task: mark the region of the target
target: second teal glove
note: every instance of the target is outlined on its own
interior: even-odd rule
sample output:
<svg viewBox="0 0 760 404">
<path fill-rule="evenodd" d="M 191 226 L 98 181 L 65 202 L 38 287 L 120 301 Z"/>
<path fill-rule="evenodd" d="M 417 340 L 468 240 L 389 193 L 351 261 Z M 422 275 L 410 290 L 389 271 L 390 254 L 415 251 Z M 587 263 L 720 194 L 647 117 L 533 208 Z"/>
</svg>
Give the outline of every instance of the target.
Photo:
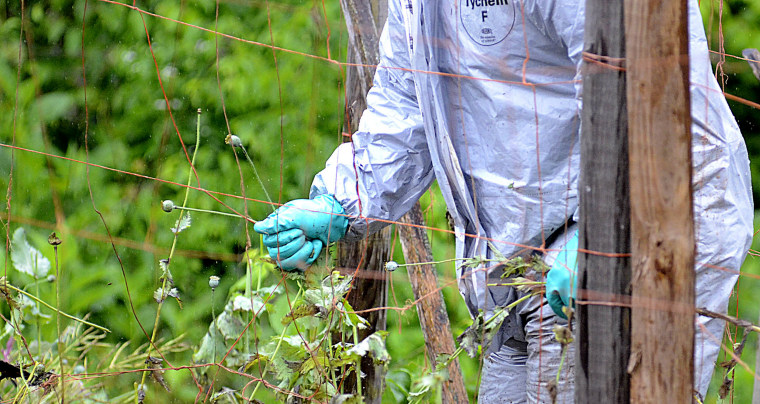
<svg viewBox="0 0 760 404">
<path fill-rule="evenodd" d="M 567 318 L 562 309 L 563 306 L 571 306 L 571 301 L 575 301 L 577 294 L 577 267 L 578 237 L 577 230 L 571 237 L 563 248 L 559 253 L 546 277 L 546 295 L 549 305 L 556 314 L 562 318 Z"/>
<path fill-rule="evenodd" d="M 344 216 L 344 211 L 340 204 L 331 195 L 321 195 L 311 199 L 299 199 L 288 202 L 264 220 L 254 224 L 254 231 L 263 234 L 263 241 L 268 250 L 269 254 L 283 270 L 289 271 L 296 270 L 304 270 L 316 260 L 324 246 L 341 238 L 345 235 L 348 227 L 348 219 Z"/>
</svg>

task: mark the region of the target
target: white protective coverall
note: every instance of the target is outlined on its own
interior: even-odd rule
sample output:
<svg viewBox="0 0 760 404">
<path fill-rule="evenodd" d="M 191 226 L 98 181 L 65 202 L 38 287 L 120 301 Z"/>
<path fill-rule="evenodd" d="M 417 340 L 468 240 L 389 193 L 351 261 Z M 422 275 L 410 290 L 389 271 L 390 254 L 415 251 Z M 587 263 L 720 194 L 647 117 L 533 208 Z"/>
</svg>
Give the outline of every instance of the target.
<svg viewBox="0 0 760 404">
<path fill-rule="evenodd" d="M 579 153 L 581 74 L 585 0 L 457 0 L 451 1 L 389 0 L 389 15 L 380 40 L 381 58 L 359 127 L 351 142 L 339 146 L 314 180 L 310 195 L 332 194 L 353 217 L 346 237 L 355 240 L 388 224 L 374 219 L 395 220 L 404 215 L 437 178 L 455 227 L 458 257 L 493 256 L 486 238 L 508 258 L 525 251 L 523 246 L 538 246 L 576 214 Z M 697 244 L 697 306 L 723 313 L 751 240 L 753 210 L 747 152 L 737 125 L 711 71 L 703 25 L 696 0 L 689 0 L 694 204 Z M 550 330 L 553 323 L 560 320 L 536 299 L 509 314 L 500 336 L 488 350 L 480 396 L 482 402 L 549 402 L 546 383 L 556 377 L 559 347 Z M 459 289 L 472 315 L 515 300 L 517 291 L 486 287 L 486 271 L 459 272 Z M 718 354 L 723 322 L 701 317 L 696 321 L 705 325 L 713 340 L 697 327 L 695 354 L 695 388 L 704 396 Z M 562 378 L 559 402 L 572 402 L 572 374 Z M 537 342 L 539 326 L 543 331 L 543 341 Z M 562 236 L 551 248 L 562 248 Z M 564 367 L 572 372 L 572 363 Z"/>
</svg>

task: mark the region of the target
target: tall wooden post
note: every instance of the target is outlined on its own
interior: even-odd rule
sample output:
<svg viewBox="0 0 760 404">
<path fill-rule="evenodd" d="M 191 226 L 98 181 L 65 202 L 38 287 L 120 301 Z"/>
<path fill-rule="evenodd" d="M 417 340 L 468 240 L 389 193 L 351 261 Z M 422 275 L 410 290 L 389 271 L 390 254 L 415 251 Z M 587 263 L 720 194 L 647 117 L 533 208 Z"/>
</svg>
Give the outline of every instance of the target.
<svg viewBox="0 0 760 404">
<path fill-rule="evenodd" d="M 435 266 L 430 264 L 412 266 L 408 268 L 408 274 L 415 298 L 419 300 L 417 308 L 420 324 L 425 340 L 426 354 L 432 367 L 436 363 L 436 359 L 439 354 L 450 354 L 456 351 L 448 315 L 443 297 L 438 285 L 438 277 Z M 433 258 L 428 238 L 424 229 L 416 226 L 410 226 L 400 225 L 399 234 L 406 263 L 415 263 L 432 262 Z M 458 360 L 455 359 L 448 368 L 449 379 L 443 382 L 442 389 L 442 404 L 448 404 L 467 403 L 468 398 Z M 424 225 L 424 221 L 419 202 L 398 221 L 403 224 Z"/>
<path fill-rule="evenodd" d="M 346 78 L 349 96 L 347 100 L 347 133 L 357 127 L 361 113 L 366 107 L 366 94 L 371 87 L 374 70 L 365 65 L 376 65 L 378 61 L 377 46 L 380 30 L 387 16 L 387 0 L 360 1 L 356 0 L 340 0 L 349 33 L 349 60 L 366 66 L 348 69 Z M 432 265 L 413 267 L 409 275 L 415 297 L 421 300 L 418 310 L 421 326 L 425 339 L 427 356 L 431 364 L 435 363 L 437 355 L 443 353 L 452 353 L 455 349 L 449 321 L 442 294 L 438 289 L 436 271 Z M 341 243 L 339 251 L 339 266 L 355 269 L 362 251 L 367 251 L 367 259 L 375 263 L 366 262 L 361 268 L 375 271 L 383 265 L 376 262 L 378 258 L 387 256 L 388 235 L 385 231 L 367 243 Z M 375 272 L 376 276 L 357 280 L 355 292 L 349 299 L 355 310 L 384 306 L 387 294 L 387 284 L 384 272 Z M 401 226 L 400 234 L 406 262 L 429 262 L 433 260 L 427 236 L 421 228 L 410 226 Z M 456 359 L 449 367 L 449 379 L 443 383 L 443 403 L 460 403 L 468 400 L 459 364 Z M 418 202 L 399 222 L 417 225 L 424 224 Z M 385 311 L 370 312 L 370 322 L 385 325 Z M 375 375 L 375 381 L 363 384 L 374 385 L 374 390 L 382 394 L 382 377 Z M 362 371 L 370 375 L 380 370 L 369 363 L 362 363 Z M 369 402 L 379 402 L 380 396 L 375 397 L 371 391 L 366 391 L 365 398 Z M 364 335 L 369 335 L 370 331 L 365 331 Z"/>
<path fill-rule="evenodd" d="M 627 59 L 627 87 L 629 126 L 632 267 L 632 299 L 631 380 L 631 401 L 637 403 L 691 403 L 693 395 L 694 293 L 694 237 L 691 174 L 691 152 L 687 1 L 627 0 L 625 4 L 625 28 Z"/>
<path fill-rule="evenodd" d="M 580 232 L 579 247 L 588 251 L 626 253 L 630 251 L 630 219 L 628 185 L 628 144 L 626 100 L 625 51 L 623 0 L 586 0 L 585 57 L 583 68 L 583 99 L 581 149 L 580 202 Z M 612 257 L 593 254 L 579 254 L 577 321 L 576 377 L 575 394 L 577 403 L 629 403 L 629 377 L 626 370 L 630 353 L 630 310 L 620 305 L 594 305 L 598 301 L 627 303 L 630 298 L 630 260 L 626 257 Z"/>
<path fill-rule="evenodd" d="M 361 64 L 361 67 L 348 67 L 346 73 L 347 98 L 346 103 L 346 120 L 344 124 L 344 132 L 351 133 L 358 127 L 360 117 L 366 106 L 366 95 L 372 84 L 375 68 L 378 62 L 378 42 L 380 30 L 384 21 L 378 21 L 374 16 L 386 14 L 377 11 L 387 9 L 387 2 L 380 0 L 361 1 L 357 0 L 340 0 L 348 29 L 349 39 L 348 62 Z M 358 273 L 352 290 L 348 299 L 353 308 L 357 311 L 386 306 L 388 288 L 383 264 L 389 259 L 390 249 L 390 230 L 386 229 L 358 242 L 339 242 L 337 252 L 338 266 L 347 272 Z M 362 394 L 365 403 L 380 403 L 385 381 L 384 367 L 375 365 L 370 357 L 362 359 L 361 372 L 366 375 L 362 380 Z M 363 339 L 377 330 L 386 330 L 386 312 L 381 310 L 369 312 L 363 315 L 370 323 L 369 328 L 359 331 L 359 338 Z M 344 387 L 349 391 L 356 389 L 355 377 L 347 379 Z"/>
<path fill-rule="evenodd" d="M 354 287 L 347 299 L 355 311 L 387 306 L 387 277 L 383 267 L 390 257 L 390 228 L 371 235 L 365 240 L 357 242 L 339 242 L 337 250 L 337 259 L 340 272 L 352 274 L 357 273 L 354 283 Z M 380 365 L 375 365 L 372 357 L 364 356 L 361 363 L 361 371 L 365 376 L 362 380 L 362 394 L 365 403 L 380 403 L 385 383 L 385 368 Z M 386 311 L 380 310 L 361 314 L 370 323 L 367 328 L 358 331 L 358 339 L 362 340 L 376 331 L 386 329 Z M 356 391 L 356 381 L 353 374 L 344 381 L 344 391 Z"/>
</svg>

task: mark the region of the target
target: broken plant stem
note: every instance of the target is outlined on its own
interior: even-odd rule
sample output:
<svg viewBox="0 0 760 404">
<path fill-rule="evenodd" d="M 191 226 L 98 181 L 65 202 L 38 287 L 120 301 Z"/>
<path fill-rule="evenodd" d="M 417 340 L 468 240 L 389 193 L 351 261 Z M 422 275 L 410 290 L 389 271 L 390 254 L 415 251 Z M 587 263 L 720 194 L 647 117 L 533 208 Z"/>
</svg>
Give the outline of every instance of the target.
<svg viewBox="0 0 760 404">
<path fill-rule="evenodd" d="M 275 206 L 270 197 L 262 181 L 252 160 L 249 156 L 245 148 L 246 147 L 239 147 L 242 151 L 252 168 L 255 176 L 264 193 L 267 200 L 272 208 L 273 212 L 276 210 Z"/>
<path fill-rule="evenodd" d="M 506 306 L 502 309 L 510 310 L 515 307 L 519 304 L 528 299 L 536 295 L 537 294 L 529 293 Z M 491 319 L 495 317 L 495 315 L 485 321 L 488 323 Z"/>
<path fill-rule="evenodd" d="M 250 254 L 250 244 L 249 247 L 246 251 L 246 259 L 245 298 L 249 300 L 251 305 L 251 311 L 247 311 L 246 318 L 249 325 L 252 320 L 253 303 L 252 288 L 252 277 L 251 266 L 252 264 Z M 245 331 L 244 346 L 245 352 L 250 352 L 250 332 L 249 334 L 250 327 Z"/>
<path fill-rule="evenodd" d="M 212 356 L 212 361 L 216 366 L 216 339 L 217 325 L 215 313 L 214 298 L 215 290 L 219 282 L 219 278 L 216 276 L 209 276 L 209 285 L 211 289 L 211 302 L 212 322 L 212 326 L 211 328 L 213 345 Z M 218 374 L 218 371 L 214 373 L 214 376 L 211 382 L 212 387 L 215 382 Z"/>
<path fill-rule="evenodd" d="M 386 270 L 394 270 L 399 267 L 409 267 L 427 265 L 433 265 L 443 263 L 454 262 L 463 259 L 459 258 L 452 258 L 450 259 L 446 259 L 439 261 L 420 262 L 410 263 L 399 264 L 394 261 L 389 261 L 386 265 Z M 393 269 L 389 269 L 389 267 L 393 267 Z M 392 263 L 395 265 L 388 265 Z"/>
<path fill-rule="evenodd" d="M 41 329 L 40 316 L 36 316 L 36 326 L 37 348 L 38 360 L 42 360 L 41 349 Z M 35 260 L 34 267 L 34 274 L 36 295 L 40 297 L 39 285 L 39 281 L 37 275 L 37 260 Z M 39 313 L 39 304 L 37 304 L 36 308 Z"/>
<path fill-rule="evenodd" d="M 754 332 L 760 333 L 760 327 L 751 322 L 744 320 L 739 319 L 728 315 L 715 312 L 708 310 L 705 308 L 697 308 L 696 311 L 698 314 L 709 317 L 714 318 L 720 319 L 742 328 L 749 329 Z"/>
<path fill-rule="evenodd" d="M 15 291 L 24 295 L 48 308 L 53 311 L 57 311 L 59 310 L 37 297 L 23 290 L 16 287 L 9 283 L 5 283 L 7 288 Z M 60 315 L 81 323 L 101 330 L 110 333 L 111 331 L 107 328 L 98 325 L 76 317 L 66 313 L 60 310 Z"/>
<path fill-rule="evenodd" d="M 60 375 L 61 397 L 61 404 L 65 403 L 65 373 L 63 361 L 63 354 L 64 346 L 61 333 L 61 321 L 60 298 L 60 279 L 58 256 L 58 246 L 61 240 L 57 238 L 54 231 L 49 238 L 49 243 L 53 245 L 55 260 L 55 269 L 56 283 L 55 287 L 56 305 L 56 318 L 57 340 L 57 345 Z"/>
<path fill-rule="evenodd" d="M 473 258 L 451 258 L 438 261 L 416 262 L 400 264 L 395 261 L 389 261 L 385 263 L 385 271 L 393 271 L 401 267 L 410 267 L 428 265 L 433 265 L 451 262 L 464 261 L 459 267 L 474 266 L 487 263 L 492 263 L 503 264 L 507 262 L 503 259 L 497 259 L 493 258 L 491 259 L 480 257 Z"/>
<path fill-rule="evenodd" d="M 212 333 L 212 340 L 215 341 L 216 335 L 216 322 L 214 302 L 214 298 L 215 288 L 212 288 L 211 297 L 212 318 L 212 322 L 213 326 L 211 329 Z M 213 363 L 216 363 L 216 344 L 214 341 L 213 348 L 213 353 L 212 355 Z"/>
<path fill-rule="evenodd" d="M 356 359 L 355 368 L 355 374 L 357 391 L 357 395 L 361 403 L 363 403 L 362 389 L 361 376 L 361 361 L 362 357 L 360 356 Z M 358 332 L 358 328 L 356 323 L 352 325 L 353 332 L 354 348 L 359 344 Z"/>
<path fill-rule="evenodd" d="M 482 328 L 484 328 L 498 318 L 500 313 L 505 310 L 510 310 L 529 298 L 534 296 L 534 294 L 528 294 L 524 296 L 504 307 L 499 307 L 494 311 L 493 315 L 483 322 Z M 444 363 L 447 367 L 465 350 L 461 343 L 460 345 L 447 359 Z"/>
<path fill-rule="evenodd" d="M 30 372 L 28 372 L 28 377 L 25 378 L 23 369 L 20 362 L 18 367 L 22 376 L 21 379 L 23 383 L 19 387 L 19 389 L 14 398 L 12 402 L 15 403 L 22 402 L 29 392 L 30 388 L 29 384 L 31 383 L 32 379 L 36 373 L 37 368 L 41 364 L 35 362 Z M 18 396 L 21 395 L 21 397 Z"/>
<path fill-rule="evenodd" d="M 264 269 L 264 264 L 260 259 L 259 261 L 259 268 L 257 280 L 257 290 L 261 290 L 262 278 L 262 273 Z M 264 250 L 263 238 L 263 234 L 259 234 L 260 241 L 259 248 L 259 257 L 266 257 Z"/>
<path fill-rule="evenodd" d="M 195 166 L 195 162 L 200 143 L 200 120 L 202 111 L 199 107 L 197 111 L 196 132 L 196 141 L 188 172 L 187 188 L 186 186 L 182 207 L 174 207 L 174 209 L 186 209 L 187 202 L 189 195 L 189 191 Z M 169 276 L 163 276 L 161 291 L 162 299 L 158 303 L 154 324 L 149 344 L 146 353 L 146 358 L 150 358 L 155 341 L 159 324 L 160 315 L 162 310 L 163 304 L 166 300 L 164 297 Z M 173 255 L 175 251 L 179 232 L 179 224 L 184 213 L 180 212 L 180 216 L 177 222 L 177 227 L 178 231 L 174 232 L 174 236 L 168 259 L 166 263 L 166 273 L 170 273 L 169 268 L 171 264 Z M 139 386 L 144 386 L 146 377 L 148 372 L 143 372 Z M 135 404 L 140 402 L 139 387 L 135 395 Z"/>
<path fill-rule="evenodd" d="M 555 380 L 556 385 L 559 385 L 559 382 L 560 376 L 564 363 L 567 352 L 567 348 L 569 344 L 561 344 L 562 346 L 562 351 L 560 361 L 557 372 Z"/>
<path fill-rule="evenodd" d="M 442 263 L 454 262 L 459 261 L 467 261 L 467 259 L 457 258 L 450 258 L 452 259 L 447 259 L 439 261 L 426 262 L 416 263 L 411 263 L 400 265 L 401 266 L 411 266 L 428 265 L 432 265 Z M 499 262 L 498 260 L 490 259 L 482 259 L 481 262 Z M 459 267 L 469 265 L 465 262 Z"/>
<path fill-rule="evenodd" d="M 539 281 L 528 281 L 526 282 L 520 282 L 498 283 L 488 283 L 487 286 L 538 286 L 545 285 L 545 282 Z"/>
<path fill-rule="evenodd" d="M 245 217 L 237 214 L 210 210 L 196 208 L 192 208 L 184 206 L 180 207 L 181 206 L 176 206 L 172 208 L 175 210 L 180 210 L 197 212 L 204 213 L 220 215 L 244 219 L 248 220 L 249 222 L 256 223 L 257 221 L 249 217 Z"/>
</svg>

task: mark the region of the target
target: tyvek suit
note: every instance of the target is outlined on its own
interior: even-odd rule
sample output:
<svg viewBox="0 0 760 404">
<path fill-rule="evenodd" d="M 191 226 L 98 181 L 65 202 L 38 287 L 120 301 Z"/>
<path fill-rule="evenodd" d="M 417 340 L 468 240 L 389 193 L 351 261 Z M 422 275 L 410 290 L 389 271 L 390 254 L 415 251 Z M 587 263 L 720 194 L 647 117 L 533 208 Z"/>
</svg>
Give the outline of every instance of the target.
<svg viewBox="0 0 760 404">
<path fill-rule="evenodd" d="M 453 1 L 389 0 L 389 15 L 380 42 L 381 58 L 359 127 L 349 143 L 340 145 L 314 180 L 310 195 L 332 194 L 348 214 L 355 216 L 346 237 L 356 239 L 387 224 L 373 219 L 394 220 L 405 214 L 436 178 L 454 222 L 458 257 L 493 256 L 487 241 L 507 257 L 522 253 L 526 246 L 539 246 L 576 213 L 580 122 L 580 71 L 584 24 L 584 0 L 457 0 Z M 723 312 L 752 236 L 752 207 L 747 151 L 736 123 L 711 72 L 703 26 L 696 1 L 689 0 L 695 219 L 697 243 L 697 306 Z M 556 318 L 535 299 L 510 314 L 487 362 L 481 396 L 500 397 L 498 402 L 548 401 L 545 383 L 556 376 L 555 362 L 545 359 L 557 353 L 557 344 L 546 330 L 543 341 L 536 346 L 536 329 L 549 330 Z M 516 290 L 487 288 L 487 271 L 460 272 L 460 291 L 472 314 L 511 302 L 518 296 Z M 697 329 L 695 387 L 704 395 L 720 345 Z M 500 364 L 529 370 L 540 375 L 520 380 L 510 375 L 497 384 Z M 722 335 L 723 322 L 698 318 L 717 341 Z M 555 350 L 547 352 L 541 369 L 533 362 L 542 344 Z M 572 400 L 572 382 L 562 390 L 561 399 Z M 561 247 L 562 237 L 552 247 Z"/>
</svg>

